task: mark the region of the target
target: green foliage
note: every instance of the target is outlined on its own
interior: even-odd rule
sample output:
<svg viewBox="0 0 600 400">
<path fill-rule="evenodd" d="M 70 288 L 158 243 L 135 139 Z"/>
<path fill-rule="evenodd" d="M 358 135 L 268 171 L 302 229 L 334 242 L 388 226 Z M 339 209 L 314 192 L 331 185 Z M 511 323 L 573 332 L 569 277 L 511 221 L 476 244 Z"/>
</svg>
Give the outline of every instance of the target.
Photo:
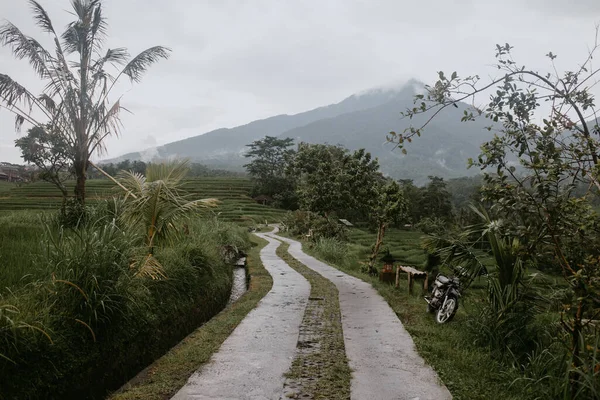
<svg viewBox="0 0 600 400">
<path fill-rule="evenodd" d="M 177 232 L 178 223 L 188 218 L 193 211 L 215 205 L 216 199 L 204 199 L 188 201 L 181 191 L 181 184 L 188 171 L 188 160 L 157 164 L 148 164 L 146 171 L 146 176 L 130 171 L 123 171 L 120 175 L 120 184 L 127 190 L 126 199 L 123 204 L 123 212 L 120 217 L 123 223 L 132 229 L 140 229 L 144 235 L 144 243 L 147 249 L 147 253 L 136 260 L 132 266 L 136 269 L 138 274 L 150 276 L 155 279 L 163 277 L 162 266 L 154 256 L 154 247 L 161 241 L 172 239 Z"/>
<path fill-rule="evenodd" d="M 369 214 L 370 219 L 377 224 L 398 225 L 406 219 L 407 215 L 407 206 L 403 191 L 396 181 L 384 181 L 376 188 L 377 196 L 374 200 L 374 205 Z"/>
<path fill-rule="evenodd" d="M 340 240 L 334 237 L 320 237 L 314 241 L 312 248 L 320 257 L 330 263 L 336 263 L 347 266 L 357 261 L 356 258 L 350 254 L 348 243 Z"/>
<path fill-rule="evenodd" d="M 233 247 L 241 251 L 248 250 L 248 234 L 242 228 L 214 219 L 203 220 L 195 219 L 189 222 L 189 235 L 183 235 L 173 246 L 156 248 L 156 257 L 161 263 L 168 279 L 154 280 L 138 275 L 130 267 L 130 259 L 139 240 L 126 230 L 122 230 L 109 205 L 103 205 L 100 210 L 93 210 L 88 224 L 70 230 L 55 228 L 46 230 L 47 256 L 36 261 L 44 277 L 0 297 L 0 352 L 5 358 L 0 361 L 0 373 L 3 377 L 2 395 L 8 398 L 45 398 L 47 394 L 62 398 L 103 398 L 107 390 L 116 388 L 202 323 L 221 310 L 228 300 L 232 277 L 222 250 Z"/>
<path fill-rule="evenodd" d="M 53 130 L 52 125 L 44 127 L 36 126 L 28 130 L 27 135 L 15 140 L 15 146 L 20 149 L 22 158 L 27 163 L 37 166 L 39 178 L 55 185 L 60 191 L 64 199 L 68 196 L 68 192 L 64 182 L 71 177 L 71 163 L 69 157 L 69 146 L 64 137 L 59 133 Z"/>
<path fill-rule="evenodd" d="M 297 210 L 293 212 L 288 212 L 285 216 L 282 221 L 290 233 L 296 236 L 304 236 L 316 241 L 320 238 L 334 238 L 340 240 L 346 240 L 347 228 L 336 219 L 330 216 L 324 217 L 318 214 L 308 211 Z"/>
<path fill-rule="evenodd" d="M 314 212 L 324 214 L 334 213 L 343 218 L 367 220 L 377 196 L 376 187 L 383 178 L 378 170 L 379 166 L 377 159 L 372 159 L 370 154 L 363 149 L 351 153 L 342 147 L 322 144 L 299 143 L 296 158 L 288 165 L 287 174 L 296 178 L 297 182 L 296 187 L 300 208 Z"/>
<path fill-rule="evenodd" d="M 420 220 L 416 225 L 419 230 L 426 234 L 441 234 L 447 230 L 447 222 L 440 218 L 435 217 L 429 218 L 431 217 L 425 217 Z"/>
<path fill-rule="evenodd" d="M 447 184 L 443 179 L 435 176 L 429 176 L 429 183 L 423 187 L 416 187 L 411 180 L 401 180 L 400 182 L 403 193 L 406 200 L 408 209 L 407 211 L 409 221 L 413 224 L 418 224 L 423 218 L 436 219 L 442 220 L 448 223 L 453 220 L 452 204 L 451 201 L 452 197 L 446 188 Z"/>
<path fill-rule="evenodd" d="M 244 166 L 255 183 L 253 194 L 258 195 L 269 196 L 276 206 L 287 209 L 293 209 L 297 208 L 297 200 L 294 187 L 295 183 L 294 177 L 285 172 L 287 166 L 291 161 L 295 154 L 294 150 L 289 148 L 293 146 L 294 139 L 290 138 L 285 138 L 281 139 L 273 136 L 267 136 L 246 146 L 251 149 L 244 156 L 253 160 Z"/>
<path fill-rule="evenodd" d="M 496 259 L 497 263 L 510 265 L 512 261 L 520 259 L 534 265 L 550 261 L 560 269 L 571 292 L 564 300 L 561 321 L 570 354 L 568 362 L 572 367 L 568 372 L 569 388 L 563 398 L 597 398 L 597 391 L 586 383 L 589 372 L 600 368 L 592 367 L 599 333 L 586 331 L 584 320 L 598 318 L 600 308 L 597 300 L 600 293 L 600 218 L 591 205 L 598 196 L 599 146 L 594 137 L 600 132 L 596 115 L 595 99 L 586 82 L 600 71 L 591 61 L 599 46 L 594 47 L 578 67 L 560 74 L 554 64 L 555 54 L 547 53 L 553 73 L 546 73 L 518 64 L 514 59 L 511 45 L 505 44 L 496 47 L 497 69 L 503 72 L 502 77 L 482 83 L 479 76 L 459 77 L 455 72 L 449 77 L 440 72 L 438 82 L 423 95 L 417 96 L 422 105 L 406 112 L 411 117 L 434 109 L 438 112 L 461 101 L 469 99 L 494 86 L 496 90 L 485 110 L 475 109 L 465 110 L 462 121 L 474 121 L 481 115 L 491 120 L 488 130 L 496 130 L 494 138 L 482 145 L 482 152 L 476 160 L 469 160 L 470 165 L 487 171 L 481 191 L 482 199 L 498 221 L 496 238 L 501 247 L 512 248 L 507 258 Z M 506 268 L 507 275 L 497 281 L 501 287 L 493 289 L 501 309 L 516 296 L 506 283 L 516 275 Z M 410 128 L 402 140 L 420 134 L 427 122 L 419 128 Z M 545 101 L 553 106 L 542 119 L 540 106 Z M 491 252 L 498 252 L 490 239 Z M 518 252 L 508 239 L 519 246 Z"/>
</svg>

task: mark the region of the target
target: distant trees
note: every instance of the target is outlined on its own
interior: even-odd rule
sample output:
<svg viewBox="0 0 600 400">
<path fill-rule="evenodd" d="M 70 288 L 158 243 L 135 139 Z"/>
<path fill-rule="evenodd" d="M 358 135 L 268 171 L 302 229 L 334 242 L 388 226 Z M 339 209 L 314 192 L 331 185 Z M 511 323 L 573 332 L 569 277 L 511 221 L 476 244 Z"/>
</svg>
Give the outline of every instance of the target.
<svg viewBox="0 0 600 400">
<path fill-rule="evenodd" d="M 264 195 L 272 198 L 278 206 L 288 209 L 293 209 L 297 207 L 297 202 L 294 187 L 294 179 L 288 174 L 286 174 L 286 167 L 290 164 L 296 152 L 293 150 L 294 140 L 290 138 L 280 138 L 269 136 L 253 142 L 246 146 L 251 149 L 244 156 L 252 160 L 244 166 L 255 183 L 254 195 Z"/>
<path fill-rule="evenodd" d="M 132 161 L 128 159 L 115 163 L 102 164 L 101 167 L 106 173 L 112 176 L 115 176 L 122 171 L 130 171 L 144 175 L 148 164 L 143 161 L 137 160 Z M 104 175 L 96 171 L 90 171 L 89 178 L 105 178 Z"/>
<path fill-rule="evenodd" d="M 41 128 L 62 136 L 76 179 L 74 196 L 82 206 L 85 202 L 85 186 L 91 154 L 103 152 L 105 137 L 119 134 L 121 125 L 119 116 L 122 109 L 120 98 L 111 102 L 109 97 L 117 82 L 126 75 L 132 82 L 139 82 L 148 67 L 161 59 L 168 58 L 170 50 L 161 46 L 150 47 L 131 59 L 125 48 L 112 48 L 101 54 L 103 42 L 106 38 L 107 26 L 103 13 L 101 0 L 72 0 L 74 20 L 68 24 L 65 31 L 59 35 L 47 13 L 37 1 L 29 0 L 36 25 L 53 38 L 54 48 L 48 51 L 35 39 L 26 35 L 9 21 L 0 27 L 0 42 L 11 49 L 15 58 L 27 60 L 39 78 L 45 82 L 45 89 L 41 95 L 36 95 L 7 75 L 0 73 L 0 104 L 16 115 L 15 127 L 18 131 L 24 123 Z M 112 66 L 116 74 L 111 73 L 107 66 Z"/>
<path fill-rule="evenodd" d="M 413 184 L 412 180 L 399 180 L 407 205 L 407 218 L 413 224 L 417 224 L 424 218 L 438 218 L 447 222 L 451 222 L 453 218 L 453 209 L 451 200 L 451 196 L 447 189 L 447 182 L 442 178 L 434 176 L 429 176 L 429 183 L 423 187 L 418 187 Z"/>
<path fill-rule="evenodd" d="M 332 213 L 344 218 L 358 218 L 364 220 L 368 219 L 368 215 L 373 206 L 377 196 L 377 186 L 383 179 L 376 159 L 372 159 L 370 154 L 363 149 L 351 152 L 341 146 L 301 143 L 298 147 L 297 154 L 286 170 L 289 175 L 295 177 L 300 208 L 326 215 Z"/>
</svg>

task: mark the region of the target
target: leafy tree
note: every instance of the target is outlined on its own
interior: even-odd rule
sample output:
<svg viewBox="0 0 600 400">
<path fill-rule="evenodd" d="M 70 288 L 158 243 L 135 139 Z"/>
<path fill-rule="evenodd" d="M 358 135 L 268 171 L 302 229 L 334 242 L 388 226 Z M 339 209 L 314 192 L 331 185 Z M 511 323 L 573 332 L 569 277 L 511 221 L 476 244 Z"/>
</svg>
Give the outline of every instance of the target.
<svg viewBox="0 0 600 400">
<path fill-rule="evenodd" d="M 429 176 L 429 182 L 422 192 L 421 199 L 421 204 L 422 208 L 421 212 L 421 216 L 425 216 L 431 218 L 441 218 L 448 222 L 452 219 L 452 207 L 450 194 L 446 188 L 446 183 L 441 177 Z"/>
<path fill-rule="evenodd" d="M 377 226 L 377 237 L 369 262 L 369 273 L 376 274 L 377 272 L 374 265 L 384 239 L 386 228 L 391 224 L 399 224 L 407 215 L 407 205 L 404 198 L 401 187 L 394 181 L 390 181 L 382 184 L 377 187 L 377 197 L 373 208 L 370 213 L 372 220 Z"/>
<path fill-rule="evenodd" d="M 351 153 L 343 147 L 323 144 L 314 144 L 300 143 L 295 157 L 287 169 L 287 173 L 297 179 L 296 185 L 300 208 L 326 215 L 334 213 L 341 217 L 367 219 L 377 196 L 377 186 L 383 179 L 379 171 L 379 165 L 377 159 L 372 159 L 370 154 L 363 149 Z"/>
<path fill-rule="evenodd" d="M 47 13 L 37 1 L 29 0 L 33 16 L 38 27 L 52 36 L 55 49 L 47 50 L 35 39 L 26 35 L 9 21 L 0 27 L 0 42 L 11 49 L 15 58 L 28 60 L 34 71 L 46 84 L 42 94 L 37 96 L 7 75 L 0 73 L 0 101 L 3 107 L 15 114 L 17 131 L 26 122 L 36 127 L 44 128 L 49 124 L 53 131 L 63 136 L 63 141 L 68 144 L 68 153 L 76 176 L 75 197 L 82 205 L 85 201 L 85 184 L 91 155 L 104 151 L 104 140 L 108 135 L 119 135 L 121 125 L 119 116 L 122 109 L 120 98 L 113 102 L 108 101 L 113 89 L 125 75 L 133 82 L 139 82 L 143 74 L 151 64 L 168 57 L 170 49 L 160 46 L 151 47 L 130 59 L 126 48 L 113 48 L 101 53 L 103 43 L 106 39 L 107 25 L 103 13 L 101 0 L 72 0 L 73 13 L 75 20 L 67 25 L 66 29 L 60 36 L 56 31 Z M 118 73 L 114 76 L 109 66 Z"/>
<path fill-rule="evenodd" d="M 119 184 L 128 191 L 123 205 L 122 220 L 129 227 L 140 227 L 144 233 L 144 242 L 147 252 L 143 257 L 136 259 L 132 265 L 136 269 L 138 274 L 149 276 L 154 279 L 163 278 L 162 266 L 154 256 L 154 249 L 157 243 L 174 238 L 177 233 L 177 224 L 189 217 L 190 213 L 201 208 L 210 207 L 216 203 L 216 199 L 188 200 L 181 189 L 182 181 L 188 172 L 188 160 L 157 164 L 148 164 L 145 176 L 140 173 L 131 171 L 122 171 L 119 176 Z"/>
<path fill-rule="evenodd" d="M 473 103 L 479 94 L 495 89 L 485 109 L 473 107 L 464 111 L 462 120 L 471 121 L 479 117 L 488 117 L 492 122 L 487 129 L 497 131 L 494 139 L 484 144 L 478 160 L 470 160 L 470 165 L 495 173 L 486 173 L 482 191 L 484 199 L 491 204 L 491 211 L 505 222 L 501 234 L 518 238 L 523 249 L 521 256 L 536 264 L 549 260 L 557 263 L 571 291 L 571 296 L 566 296 L 561 315 L 561 324 L 569 340 L 569 387 L 565 395 L 571 398 L 593 398 L 600 392 L 596 354 L 597 338 L 586 337 L 585 326 L 600 315 L 600 220 L 589 200 L 598 195 L 600 187 L 599 139 L 600 129 L 597 117 L 595 99 L 590 89 L 600 69 L 591 63 L 599 45 L 595 45 L 581 64 L 571 71 L 559 73 L 554 61 L 558 57 L 550 51 L 547 55 L 552 73 L 546 73 L 519 64 L 512 58 L 512 47 L 507 44 L 496 47 L 497 70 L 502 74 L 488 82 L 477 76 L 461 77 L 455 72 L 450 75 L 439 72 L 439 80 L 415 99 L 418 105 L 404 113 L 409 117 L 424 113 L 432 113 L 429 121 L 442 110 L 467 100 Z M 423 126 L 413 127 L 401 134 L 392 133 L 388 138 L 401 146 L 410 138 L 421 134 L 427 125 L 426 121 Z M 589 188 L 586 193 L 575 196 L 574 191 L 579 185 Z"/>
<path fill-rule="evenodd" d="M 63 213 L 68 194 L 68 190 L 64 182 L 71 177 L 71 161 L 69 155 L 69 147 L 65 140 L 64 136 L 52 130 L 51 126 L 42 127 L 37 126 L 28 130 L 27 135 L 14 141 L 16 145 L 21 151 L 21 155 L 25 162 L 33 164 L 39 169 L 39 178 L 55 185 L 60 191 L 63 197 L 62 208 Z"/>
<path fill-rule="evenodd" d="M 294 182 L 292 178 L 285 174 L 286 167 L 293 157 L 296 152 L 289 147 L 293 146 L 294 139 L 290 138 L 285 138 L 281 139 L 273 136 L 267 136 L 246 146 L 251 149 L 244 156 L 253 160 L 244 166 L 255 183 L 255 193 L 269 196 L 277 200 L 280 206 L 284 208 L 296 208 L 296 201 L 294 191 Z"/>
<path fill-rule="evenodd" d="M 414 185 L 413 180 L 409 179 L 404 179 L 399 181 L 407 206 L 407 218 L 411 224 L 417 224 L 420 220 L 422 216 L 422 190 L 418 187 Z"/>
</svg>

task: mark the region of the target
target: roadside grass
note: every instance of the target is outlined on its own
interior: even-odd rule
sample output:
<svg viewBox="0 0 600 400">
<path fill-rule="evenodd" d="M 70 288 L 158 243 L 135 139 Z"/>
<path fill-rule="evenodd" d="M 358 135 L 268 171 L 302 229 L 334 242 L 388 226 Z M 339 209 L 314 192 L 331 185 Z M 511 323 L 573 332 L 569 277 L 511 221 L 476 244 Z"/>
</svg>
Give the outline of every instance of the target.
<svg viewBox="0 0 600 400">
<path fill-rule="evenodd" d="M 343 400 L 350 399 L 350 392 L 351 370 L 349 366 L 345 351 L 338 292 L 334 284 L 292 257 L 288 252 L 289 243 L 282 243 L 275 253 L 294 269 L 304 276 L 311 283 L 311 290 L 309 300 L 301 326 L 301 333 L 295 357 L 290 370 L 286 375 L 286 383 L 292 383 L 294 388 L 287 393 L 284 385 L 284 395 L 289 398 L 301 398 Z M 311 343 L 301 342 L 303 329 Z"/>
<path fill-rule="evenodd" d="M 335 263 L 328 260 L 316 251 L 318 247 L 303 241 L 303 248 L 305 252 L 347 273 L 372 284 L 390 305 L 412 337 L 419 353 L 434 369 L 456 400 L 485 400 L 489 399 L 508 400 L 534 399 L 538 397 L 533 387 L 525 391 L 521 385 L 511 385 L 519 376 L 516 371 L 498 363 L 486 349 L 470 343 L 471 332 L 469 314 L 476 311 L 477 304 L 482 300 L 485 293 L 485 282 L 477 280 L 461 299 L 460 307 L 454 320 L 450 323 L 442 325 L 437 324 L 432 315 L 426 313 L 426 304 L 421 295 L 420 284 L 416 283 L 413 296 L 409 294 L 406 276 L 401 276 L 399 289 L 389 284 L 379 282 L 378 277 L 373 277 L 361 272 L 360 260 L 365 260 L 372 244 L 370 234 L 364 231 L 354 229 L 350 233 L 351 242 Z M 396 231 L 385 238 L 393 255 L 407 264 L 420 266 L 425 260 L 425 254 L 420 248 L 419 232 Z"/>
<path fill-rule="evenodd" d="M 248 291 L 236 302 L 227 308 L 189 335 L 170 351 L 147 368 L 118 391 L 108 397 L 112 400 L 164 400 L 169 399 L 186 383 L 188 378 L 200 367 L 209 360 L 213 353 L 218 350 L 221 345 L 243 319 L 257 304 L 272 287 L 272 279 L 261 263 L 259 254 L 261 249 L 269 242 L 252 235 L 251 239 L 253 246 L 249 252 L 247 258 L 250 281 Z"/>
<path fill-rule="evenodd" d="M 36 268 L 34 262 L 36 257 L 40 257 L 44 252 L 44 248 L 42 240 L 43 228 L 41 223 L 43 214 L 38 211 L 17 211 L 7 214 L 0 214 L 0 295 L 9 288 L 13 289 L 23 286 L 40 278 L 44 277 L 44 271 Z"/>
</svg>

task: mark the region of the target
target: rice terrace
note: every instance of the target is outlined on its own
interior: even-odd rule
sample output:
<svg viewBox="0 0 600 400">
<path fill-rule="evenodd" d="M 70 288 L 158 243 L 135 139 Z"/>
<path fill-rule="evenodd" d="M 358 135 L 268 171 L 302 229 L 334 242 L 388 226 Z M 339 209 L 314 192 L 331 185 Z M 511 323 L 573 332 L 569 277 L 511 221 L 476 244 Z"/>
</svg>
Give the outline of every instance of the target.
<svg viewBox="0 0 600 400">
<path fill-rule="evenodd" d="M 546 3 L 508 1 L 500 14 L 497 2 L 458 5 L 451 2 L 217 2 L 106 0 L 19 0 L 0 3 L 0 400 L 72 399 L 143 400 L 241 399 L 414 400 L 477 400 L 600 399 L 600 121 L 597 115 L 600 2 Z"/>
</svg>

